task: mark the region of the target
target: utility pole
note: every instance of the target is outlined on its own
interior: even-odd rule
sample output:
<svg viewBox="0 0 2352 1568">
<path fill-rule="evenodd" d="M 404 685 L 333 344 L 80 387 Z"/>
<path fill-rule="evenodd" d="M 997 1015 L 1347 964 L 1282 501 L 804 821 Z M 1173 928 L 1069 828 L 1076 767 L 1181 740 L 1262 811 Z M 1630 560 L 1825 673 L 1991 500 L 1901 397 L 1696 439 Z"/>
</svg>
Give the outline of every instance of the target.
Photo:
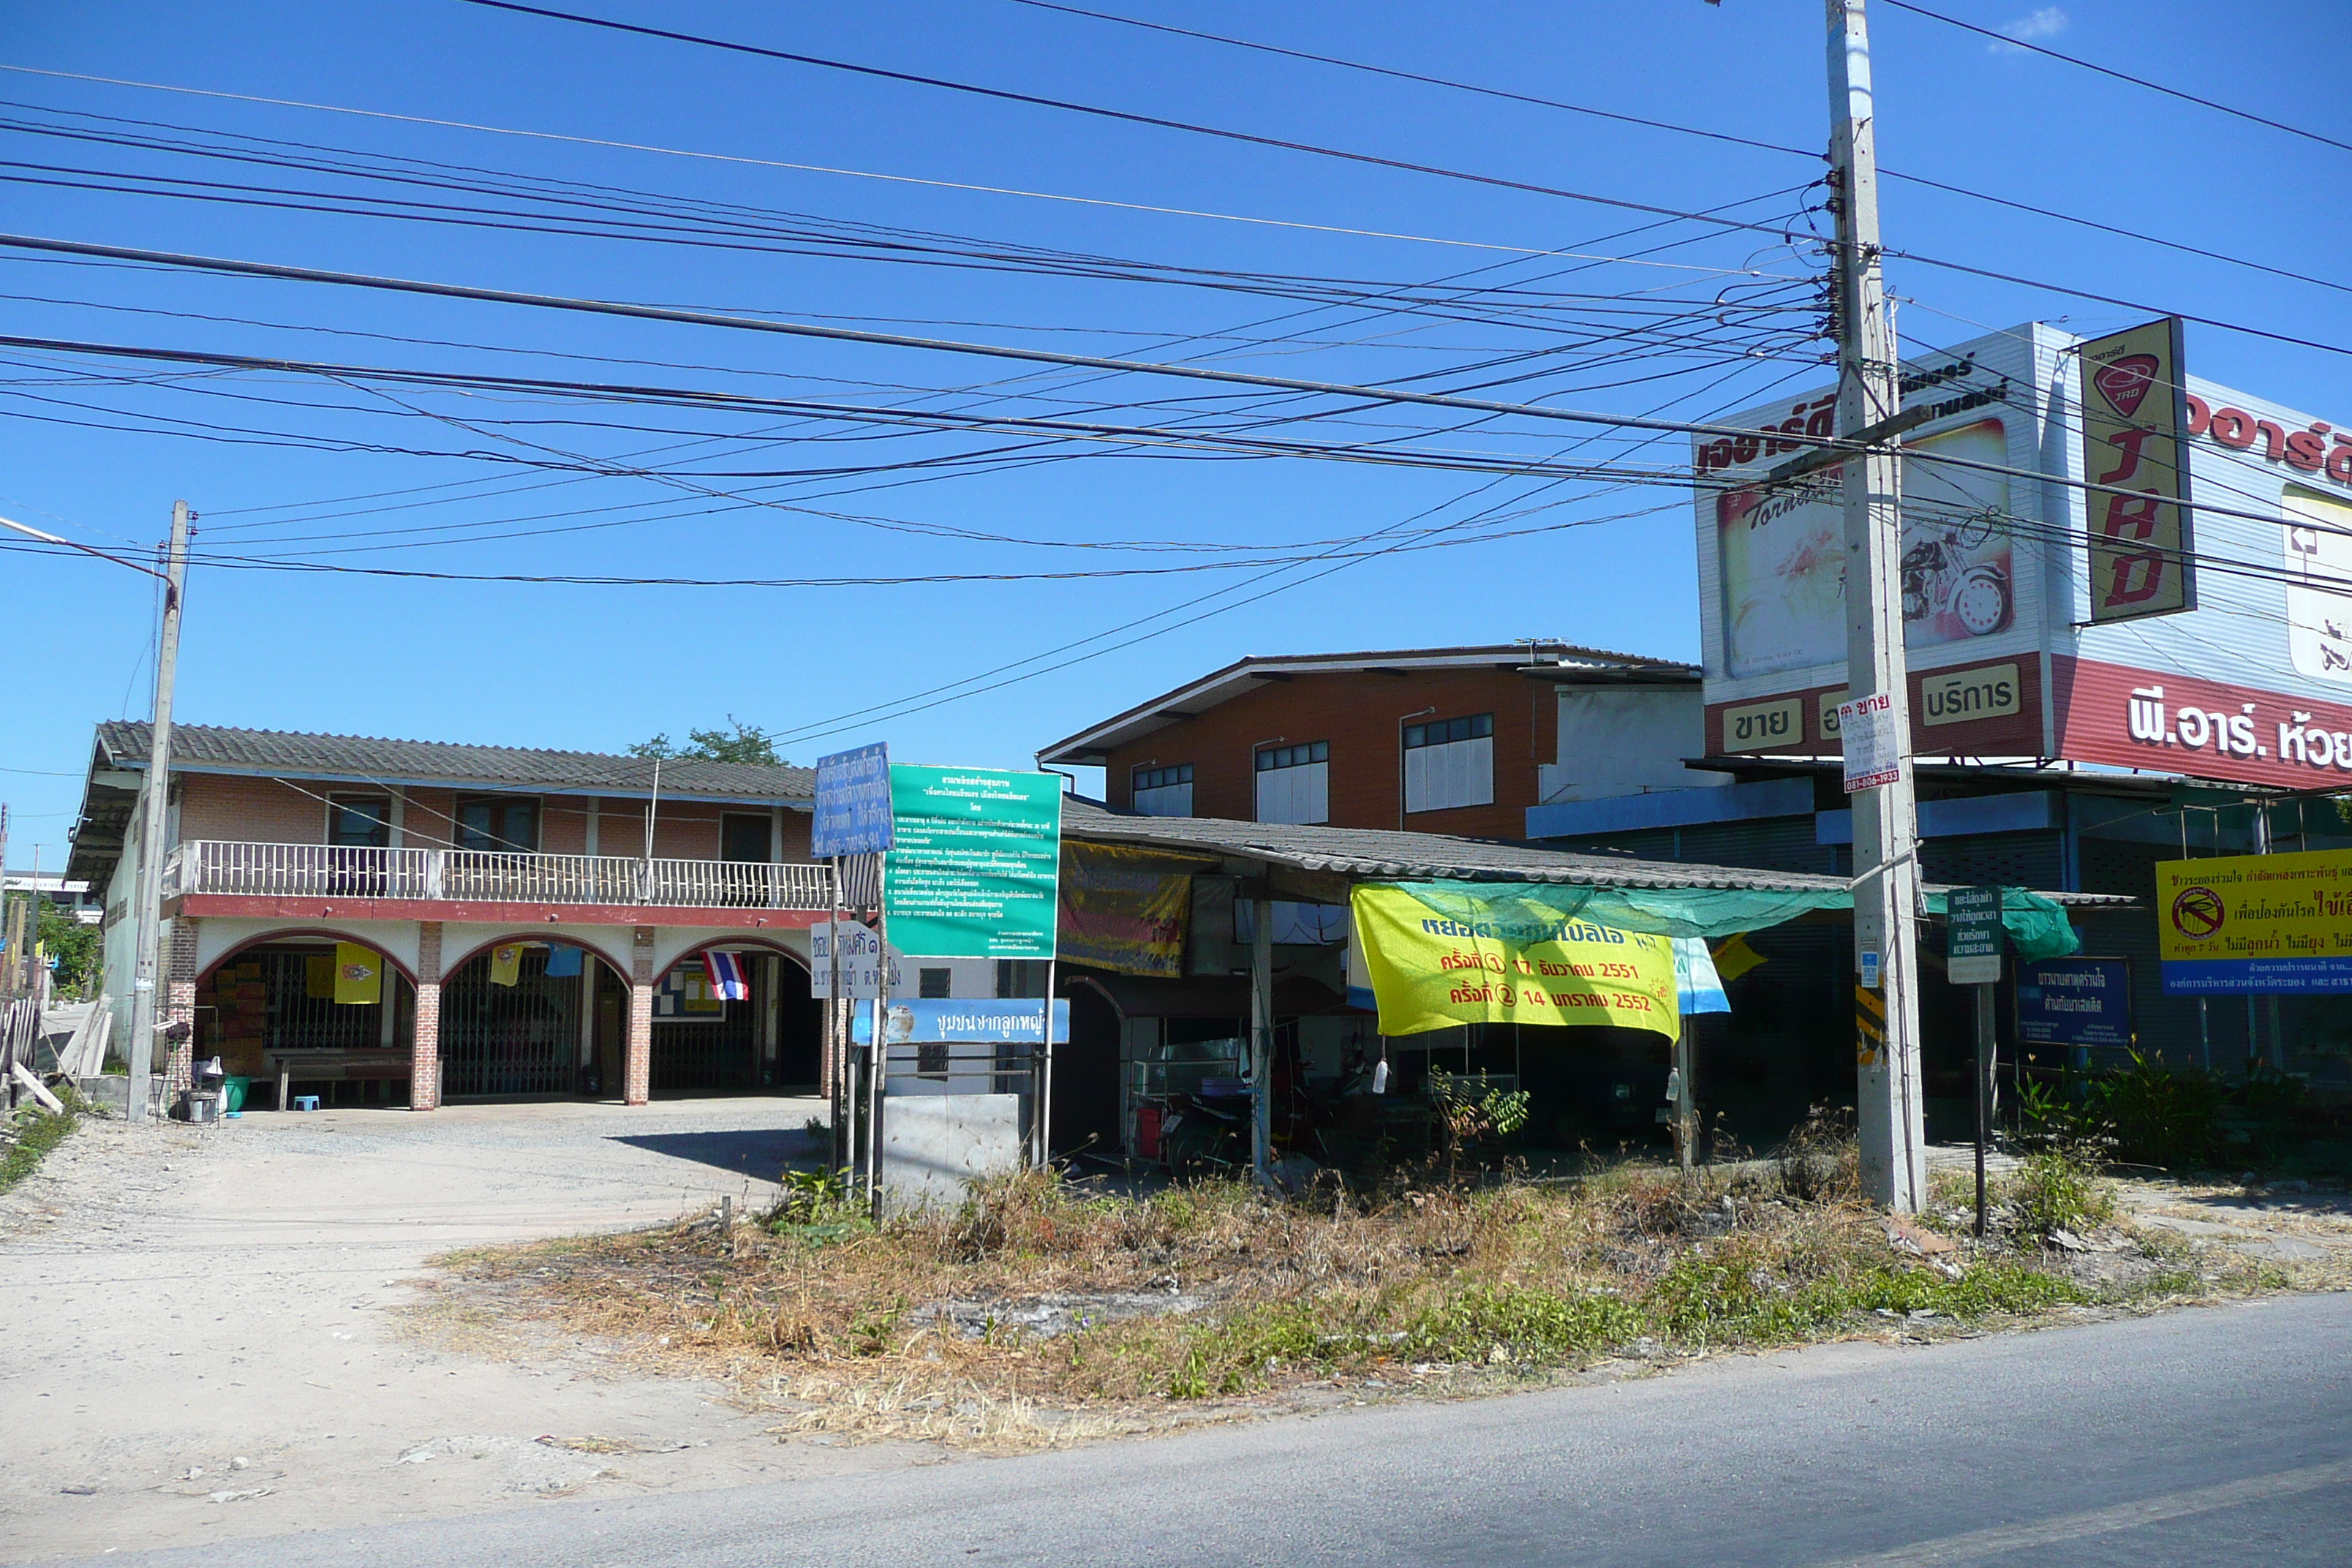
<svg viewBox="0 0 2352 1568">
<path fill-rule="evenodd" d="M 1893 445 L 1882 440 L 1846 459 L 1843 477 L 1849 695 L 1887 699 L 1876 720 L 1890 729 L 1897 764 L 1895 780 L 1856 792 L 1853 805 L 1854 932 L 1856 950 L 1857 1101 L 1863 1187 L 1870 1200 L 1900 1214 L 1917 1210 L 1925 1190 L 1916 957 L 1919 879 L 1900 581 L 1900 469 Z M 1835 292 L 1839 331 L 1838 431 L 1848 438 L 1894 418 L 1900 413 L 1895 343 L 1886 311 L 1877 209 L 1874 113 L 1864 0 L 1827 0 L 1827 39 L 1832 128 L 1831 180 L 1835 220 Z M 1849 756 L 1861 737 L 1848 735 Z"/>
<path fill-rule="evenodd" d="M 185 501 L 174 501 L 166 566 L 166 582 L 159 641 L 150 762 L 142 793 L 142 818 L 137 889 L 138 943 L 131 1006 L 127 1111 L 132 1121 L 143 1121 L 149 1110 L 149 1090 L 161 985 L 163 862 L 166 846 L 173 700 L 190 526 L 194 514 Z"/>
</svg>

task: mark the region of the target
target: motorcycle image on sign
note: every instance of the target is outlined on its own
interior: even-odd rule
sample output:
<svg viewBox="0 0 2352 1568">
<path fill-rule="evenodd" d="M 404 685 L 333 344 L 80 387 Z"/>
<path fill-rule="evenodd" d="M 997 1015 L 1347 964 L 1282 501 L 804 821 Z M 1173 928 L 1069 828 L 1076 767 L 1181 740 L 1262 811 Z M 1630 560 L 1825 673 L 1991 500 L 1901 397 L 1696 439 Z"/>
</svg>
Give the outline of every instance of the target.
<svg viewBox="0 0 2352 1568">
<path fill-rule="evenodd" d="M 1991 538 L 1999 522 L 1996 511 L 1986 508 L 1907 548 L 1900 562 L 1903 616 L 1906 622 L 1922 621 L 1949 612 L 1971 636 L 1987 636 L 2002 628 L 2010 619 L 2012 594 L 2007 572 L 2000 565 L 1985 563 L 1965 566 L 1958 564 Z"/>
</svg>

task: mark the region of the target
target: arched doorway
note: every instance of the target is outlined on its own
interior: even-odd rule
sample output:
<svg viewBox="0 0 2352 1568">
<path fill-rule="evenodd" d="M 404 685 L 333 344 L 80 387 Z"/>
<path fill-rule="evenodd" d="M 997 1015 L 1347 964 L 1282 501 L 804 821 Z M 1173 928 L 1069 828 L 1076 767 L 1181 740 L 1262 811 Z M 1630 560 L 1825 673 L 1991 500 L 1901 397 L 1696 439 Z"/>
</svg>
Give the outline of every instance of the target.
<svg viewBox="0 0 2352 1568">
<path fill-rule="evenodd" d="M 819 1079 L 822 1039 L 822 1004 L 810 997 L 809 973 L 795 954 L 740 941 L 721 941 L 681 957 L 656 982 L 651 1046 L 651 1092 L 659 1096 L 814 1089 Z M 716 949 L 740 960 L 750 995 L 731 1001 L 718 995 L 703 954 Z"/>
<path fill-rule="evenodd" d="M 593 951 L 546 938 L 518 938 L 482 949 L 450 971 L 443 980 L 440 1029 L 443 1092 L 446 1099 L 614 1093 L 626 1000 L 626 984 Z"/>
<path fill-rule="evenodd" d="M 244 945 L 225 955 L 198 977 L 194 1000 L 193 1055 L 199 1060 L 218 1057 L 227 1077 L 272 1081 L 281 1068 L 331 1104 L 397 1103 L 407 1079 L 414 1039 L 415 992 L 408 976 L 377 954 L 382 978 L 373 1002 L 338 1001 L 335 976 L 337 942 L 352 941 L 333 931 L 278 934 Z M 302 1052 L 337 1058 L 331 1075 L 314 1079 L 301 1071 Z M 367 1052 L 380 1053 L 382 1060 L 359 1059 Z"/>
</svg>

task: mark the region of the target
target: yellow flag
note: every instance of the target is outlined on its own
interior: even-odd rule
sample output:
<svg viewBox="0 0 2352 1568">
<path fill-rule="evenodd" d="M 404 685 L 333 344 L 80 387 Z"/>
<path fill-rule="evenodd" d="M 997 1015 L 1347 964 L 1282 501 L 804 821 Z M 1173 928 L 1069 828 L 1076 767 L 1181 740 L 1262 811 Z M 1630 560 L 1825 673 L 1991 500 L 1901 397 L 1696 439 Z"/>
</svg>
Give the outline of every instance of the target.
<svg viewBox="0 0 2352 1568">
<path fill-rule="evenodd" d="M 336 994 L 336 960 L 333 954 L 319 953 L 305 958 L 305 998 L 310 1000 L 332 1000 Z"/>
<path fill-rule="evenodd" d="M 515 943 L 493 947 L 488 978 L 492 984 L 511 987 L 518 984 L 522 944 Z"/>
<path fill-rule="evenodd" d="M 1575 919 L 1558 919 L 1538 926 L 1468 925 L 1440 914 L 1400 887 L 1360 883 L 1350 894 L 1355 932 L 1377 1001 L 1381 1033 L 1404 1035 L 1484 1022 L 1640 1028 L 1679 1037 L 1679 1008 L 1672 941 L 1665 937 L 1622 931 Z"/>
<path fill-rule="evenodd" d="M 383 1001 L 382 960 L 377 952 L 362 945 L 338 942 L 334 955 L 333 1000 L 338 1005 L 370 1005 Z"/>
<path fill-rule="evenodd" d="M 1718 978 L 1726 984 L 1769 961 L 1749 945 L 1747 932 L 1738 932 L 1725 940 L 1712 953 Z"/>
</svg>

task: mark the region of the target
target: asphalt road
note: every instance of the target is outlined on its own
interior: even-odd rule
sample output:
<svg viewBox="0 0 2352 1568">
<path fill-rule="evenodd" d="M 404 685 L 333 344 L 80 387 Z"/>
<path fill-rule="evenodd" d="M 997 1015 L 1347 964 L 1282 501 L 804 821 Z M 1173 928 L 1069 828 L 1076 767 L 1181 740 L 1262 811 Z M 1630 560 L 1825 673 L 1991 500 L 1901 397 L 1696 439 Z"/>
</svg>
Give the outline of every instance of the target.
<svg viewBox="0 0 2352 1568">
<path fill-rule="evenodd" d="M 503 1513 L 236 1542 L 110 1563 L 540 1565 L 975 1564 L 1690 1564 L 1718 1568 L 1789 1564 L 2338 1565 L 2352 1561 L 2352 1294 L 2298 1297 L 1929 1347 L 1857 1345 L 1722 1363 L 1666 1377 L 1452 1405 L 1390 1405 L 1014 1460 L 958 1462 L 882 1474 L 617 1500 L 611 1495 Z"/>
</svg>

